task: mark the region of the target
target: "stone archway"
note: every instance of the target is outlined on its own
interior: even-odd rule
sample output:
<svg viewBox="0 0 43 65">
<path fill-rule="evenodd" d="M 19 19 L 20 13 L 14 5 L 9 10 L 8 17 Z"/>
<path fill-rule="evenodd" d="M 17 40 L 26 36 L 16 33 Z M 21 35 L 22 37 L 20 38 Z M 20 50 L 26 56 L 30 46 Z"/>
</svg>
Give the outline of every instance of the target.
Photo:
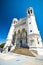
<svg viewBox="0 0 43 65">
<path fill-rule="evenodd" d="M 17 46 L 20 46 L 20 30 L 18 30 L 17 35 Z"/>
<path fill-rule="evenodd" d="M 18 30 L 17 36 L 17 40 L 20 41 L 20 30 Z"/>
<path fill-rule="evenodd" d="M 15 30 L 13 37 L 12 44 L 14 45 L 16 38 L 16 32 Z"/>
<path fill-rule="evenodd" d="M 26 29 L 24 27 L 22 30 L 22 43 L 23 47 L 25 47 L 27 42 L 27 38 L 26 40 L 27 37 L 26 36 L 27 32 L 26 34 Z"/>
</svg>

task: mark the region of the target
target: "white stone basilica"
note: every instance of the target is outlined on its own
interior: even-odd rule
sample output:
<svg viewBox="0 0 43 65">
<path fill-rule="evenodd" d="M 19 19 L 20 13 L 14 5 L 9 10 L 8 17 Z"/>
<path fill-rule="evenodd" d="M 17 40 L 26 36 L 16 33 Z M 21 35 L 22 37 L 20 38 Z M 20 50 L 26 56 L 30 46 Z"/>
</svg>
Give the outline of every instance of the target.
<svg viewBox="0 0 43 65">
<path fill-rule="evenodd" d="M 37 26 L 35 18 L 34 12 L 32 7 L 29 7 L 27 10 L 26 14 L 28 15 L 24 18 L 18 20 L 17 18 L 14 18 L 11 25 L 7 38 L 6 43 L 4 47 L 6 49 L 8 49 L 9 46 L 18 46 L 22 47 L 35 48 L 42 47 L 42 42 L 40 34 L 38 29 Z"/>
</svg>

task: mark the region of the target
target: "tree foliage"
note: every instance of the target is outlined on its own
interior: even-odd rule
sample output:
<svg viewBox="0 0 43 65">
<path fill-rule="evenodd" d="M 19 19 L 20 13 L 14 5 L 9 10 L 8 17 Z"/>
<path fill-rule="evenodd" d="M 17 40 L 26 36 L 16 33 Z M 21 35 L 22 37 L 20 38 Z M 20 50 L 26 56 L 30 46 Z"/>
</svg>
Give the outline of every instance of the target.
<svg viewBox="0 0 43 65">
<path fill-rule="evenodd" d="M 2 43 L 0 46 L 0 48 L 3 48 L 5 44 L 6 43 Z"/>
</svg>

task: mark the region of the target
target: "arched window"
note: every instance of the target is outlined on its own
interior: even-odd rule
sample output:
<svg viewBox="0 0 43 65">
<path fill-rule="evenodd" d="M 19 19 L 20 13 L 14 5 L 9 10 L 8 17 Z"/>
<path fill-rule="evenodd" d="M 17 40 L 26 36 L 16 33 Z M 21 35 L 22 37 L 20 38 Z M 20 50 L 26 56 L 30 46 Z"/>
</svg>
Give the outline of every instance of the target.
<svg viewBox="0 0 43 65">
<path fill-rule="evenodd" d="M 30 11 L 28 9 L 28 14 L 30 14 Z"/>
<path fill-rule="evenodd" d="M 29 11 L 32 13 L 32 10 Z"/>
<path fill-rule="evenodd" d="M 37 41 L 39 45 L 39 39 L 37 37 Z"/>
<path fill-rule="evenodd" d="M 18 22 L 16 21 L 14 21 L 14 24 Z"/>
</svg>

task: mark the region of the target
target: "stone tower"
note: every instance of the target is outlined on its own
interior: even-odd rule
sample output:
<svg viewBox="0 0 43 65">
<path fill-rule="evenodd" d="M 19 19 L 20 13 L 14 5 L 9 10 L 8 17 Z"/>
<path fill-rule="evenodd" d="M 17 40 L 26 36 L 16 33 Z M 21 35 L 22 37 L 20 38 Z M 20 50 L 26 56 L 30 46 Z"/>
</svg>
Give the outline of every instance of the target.
<svg viewBox="0 0 43 65">
<path fill-rule="evenodd" d="M 11 25 L 9 32 L 7 37 L 5 47 L 4 45 L 5 50 L 9 51 L 8 50 L 9 46 L 13 46 L 14 44 L 14 39 L 13 41 L 14 36 L 14 32 L 15 28 L 14 25 L 19 21 L 15 18 L 14 18 Z"/>
<path fill-rule="evenodd" d="M 31 6 L 28 10 L 27 8 L 27 24 L 28 28 L 27 26 L 28 36 L 28 45 L 31 47 L 42 47 L 42 42 L 39 31 L 37 27 L 36 21 L 35 18 L 34 12 L 32 7 Z"/>
</svg>

